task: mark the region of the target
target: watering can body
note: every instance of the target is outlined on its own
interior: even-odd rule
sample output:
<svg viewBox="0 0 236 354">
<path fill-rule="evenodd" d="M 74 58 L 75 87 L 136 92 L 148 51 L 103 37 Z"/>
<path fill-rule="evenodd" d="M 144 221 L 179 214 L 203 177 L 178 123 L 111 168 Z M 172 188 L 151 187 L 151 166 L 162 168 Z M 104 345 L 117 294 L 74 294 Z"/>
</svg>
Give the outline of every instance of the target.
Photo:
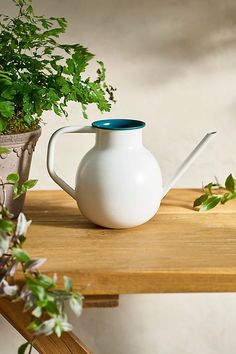
<svg viewBox="0 0 236 354">
<path fill-rule="evenodd" d="M 60 129 L 53 134 L 50 140 L 48 150 L 48 169 L 49 173 L 55 182 L 59 185 L 75 199 L 82 214 L 94 223 L 103 227 L 114 228 L 128 228 L 137 226 L 143 224 L 154 216 L 159 208 L 162 197 L 166 194 L 176 180 L 184 171 L 200 151 L 206 144 L 210 138 L 210 134 L 208 134 L 189 156 L 182 165 L 168 185 L 163 190 L 161 172 L 158 163 L 152 153 L 143 146 L 142 141 L 142 131 L 145 125 L 145 122 L 129 119 L 109 119 L 93 122 L 92 126 L 84 127 L 65 127 Z M 79 164 L 76 176 L 75 185 L 75 189 L 71 188 L 67 183 L 56 174 L 54 167 L 55 144 L 58 137 L 65 133 L 96 133 L 96 138 L 95 145 L 88 151 Z"/>
</svg>

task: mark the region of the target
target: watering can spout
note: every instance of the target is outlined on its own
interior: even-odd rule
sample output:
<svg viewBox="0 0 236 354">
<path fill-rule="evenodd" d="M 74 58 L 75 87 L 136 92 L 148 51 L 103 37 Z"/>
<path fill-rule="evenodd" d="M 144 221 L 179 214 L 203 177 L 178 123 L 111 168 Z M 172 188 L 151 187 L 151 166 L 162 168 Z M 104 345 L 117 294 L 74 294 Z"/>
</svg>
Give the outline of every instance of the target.
<svg viewBox="0 0 236 354">
<path fill-rule="evenodd" d="M 211 132 L 205 135 L 205 136 L 200 142 L 188 156 L 180 166 L 170 181 L 163 187 L 163 191 L 162 198 L 164 197 L 175 184 L 180 177 L 184 174 L 193 162 L 204 149 L 211 139 L 215 136 L 216 132 Z"/>
</svg>

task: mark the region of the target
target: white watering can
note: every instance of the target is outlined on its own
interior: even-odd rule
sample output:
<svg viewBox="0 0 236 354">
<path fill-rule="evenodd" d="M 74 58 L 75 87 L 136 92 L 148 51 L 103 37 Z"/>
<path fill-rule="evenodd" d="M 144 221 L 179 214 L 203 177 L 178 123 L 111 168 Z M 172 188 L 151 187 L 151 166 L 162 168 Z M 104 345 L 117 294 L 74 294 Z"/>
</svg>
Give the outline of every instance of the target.
<svg viewBox="0 0 236 354">
<path fill-rule="evenodd" d="M 142 145 L 142 129 L 146 125 L 142 121 L 127 119 L 107 119 L 93 122 L 91 126 L 80 127 L 76 126 L 64 127 L 56 131 L 49 140 L 47 163 L 49 174 L 56 183 L 77 201 L 78 206 L 84 216 L 97 225 L 109 228 L 129 228 L 143 224 L 155 215 L 162 199 L 184 173 L 214 135 L 215 132 L 207 134 L 195 148 L 182 164 L 168 184 L 163 187 L 161 171 L 155 157 Z M 57 175 L 54 169 L 55 144 L 59 136 L 65 133 L 96 133 L 96 141 L 94 147 L 86 153 L 79 165 L 76 177 L 75 190 L 71 187 L 61 178 Z"/>
</svg>

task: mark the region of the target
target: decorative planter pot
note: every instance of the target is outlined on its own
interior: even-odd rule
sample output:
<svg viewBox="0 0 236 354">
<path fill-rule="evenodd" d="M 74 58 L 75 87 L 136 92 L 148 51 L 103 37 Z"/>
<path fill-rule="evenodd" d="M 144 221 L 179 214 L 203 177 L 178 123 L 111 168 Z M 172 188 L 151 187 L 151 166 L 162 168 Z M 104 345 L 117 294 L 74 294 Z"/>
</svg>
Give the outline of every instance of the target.
<svg viewBox="0 0 236 354">
<path fill-rule="evenodd" d="M 33 131 L 19 134 L 4 135 L 0 135 L 0 146 L 8 148 L 10 150 L 10 154 L 0 154 L 0 177 L 5 181 L 8 174 L 13 173 L 18 173 L 20 177 L 20 183 L 22 183 L 28 179 L 32 157 L 33 152 L 35 148 L 37 141 L 41 134 L 41 127 Z M 25 195 L 23 195 L 19 198 L 14 201 L 12 197 L 13 193 L 13 186 L 6 186 L 6 205 L 14 216 L 17 217 L 22 210 L 24 205 Z"/>
</svg>

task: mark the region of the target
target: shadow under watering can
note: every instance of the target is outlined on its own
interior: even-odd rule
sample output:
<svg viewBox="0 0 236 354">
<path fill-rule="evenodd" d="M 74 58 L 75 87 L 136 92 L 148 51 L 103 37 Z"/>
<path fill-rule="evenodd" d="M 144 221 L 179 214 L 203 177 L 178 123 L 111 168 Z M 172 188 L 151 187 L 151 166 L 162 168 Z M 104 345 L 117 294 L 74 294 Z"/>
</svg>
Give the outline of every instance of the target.
<svg viewBox="0 0 236 354">
<path fill-rule="evenodd" d="M 163 188 L 161 171 L 157 161 L 150 151 L 145 148 L 142 143 L 142 131 L 145 126 L 143 121 L 128 119 L 106 119 L 93 122 L 91 126 L 80 127 L 76 126 L 63 127 L 55 132 L 50 139 L 48 147 L 47 165 L 49 174 L 57 184 L 75 199 L 82 214 L 95 224 L 109 228 L 131 228 L 145 223 L 155 215 L 159 208 L 162 199 L 189 167 L 195 159 L 199 155 L 216 132 L 208 133 L 183 162 L 169 182 Z M 57 175 L 54 169 L 55 145 L 58 137 L 65 133 L 96 133 L 95 145 L 85 154 L 80 163 L 77 171 L 75 189 L 71 187 L 61 178 Z"/>
</svg>

